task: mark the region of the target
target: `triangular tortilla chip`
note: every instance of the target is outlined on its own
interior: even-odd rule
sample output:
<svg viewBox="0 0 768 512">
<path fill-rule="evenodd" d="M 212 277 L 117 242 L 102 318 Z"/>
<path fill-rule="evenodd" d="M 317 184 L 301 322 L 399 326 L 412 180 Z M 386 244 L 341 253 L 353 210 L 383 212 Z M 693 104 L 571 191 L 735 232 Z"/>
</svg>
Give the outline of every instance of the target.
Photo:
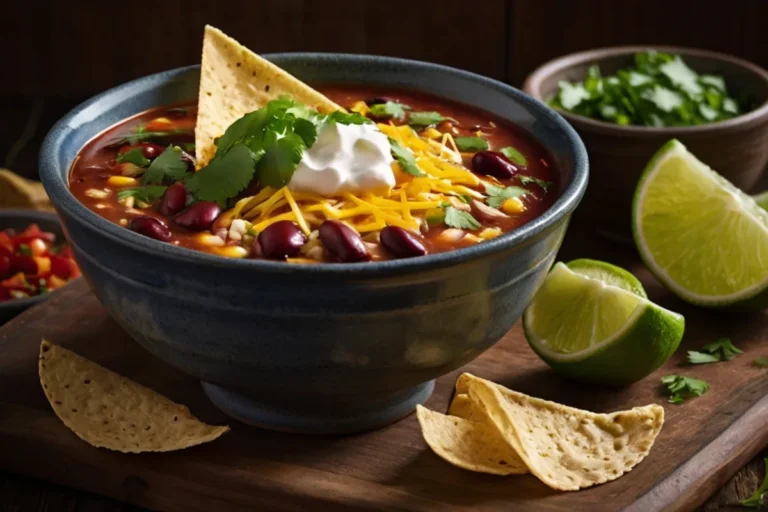
<svg viewBox="0 0 768 512">
<path fill-rule="evenodd" d="M 195 137 L 197 164 L 198 168 L 203 167 L 215 154 L 214 139 L 221 136 L 233 122 L 248 113 L 263 107 L 267 102 L 285 95 L 326 113 L 343 109 L 329 99 L 278 67 L 249 50 L 213 26 L 206 26 L 204 35 L 197 119 Z"/>
<path fill-rule="evenodd" d="M 52 206 L 48 197 L 41 183 L 26 179 L 6 169 L 0 169 L 0 207 L 5 208 L 28 208 L 46 211 L 52 210 Z"/>
<path fill-rule="evenodd" d="M 444 415 L 417 405 L 417 415 L 425 441 L 438 456 L 458 467 L 472 471 L 498 475 L 521 474 L 528 472 L 527 468 L 515 451 L 510 447 L 492 424 L 488 422 L 474 422 L 458 417 Z"/>
<path fill-rule="evenodd" d="M 56 414 L 76 435 L 93 446 L 101 447 L 126 453 L 137 453 L 150 451 L 161 452 L 182 449 L 214 440 L 230 429 L 226 426 L 214 426 L 208 425 L 195 418 L 186 407 L 175 403 L 153 391 L 107 369 L 70 351 L 44 340 L 41 344 L 39 363 L 39 375 L 44 392 Z"/>
<path fill-rule="evenodd" d="M 577 490 L 613 480 L 628 472 L 648 454 L 663 424 L 664 408 L 655 404 L 607 414 L 598 414 L 531 397 L 502 387 L 491 382 L 468 375 L 462 382 L 462 388 L 466 384 L 470 399 L 482 408 L 507 442 L 517 453 L 531 472 L 547 485 L 557 490 Z"/>
<path fill-rule="evenodd" d="M 460 394 L 456 394 L 450 405 L 448 412 L 449 415 L 472 421 L 490 421 L 487 417 L 482 409 L 473 402 L 465 392 Z"/>
</svg>

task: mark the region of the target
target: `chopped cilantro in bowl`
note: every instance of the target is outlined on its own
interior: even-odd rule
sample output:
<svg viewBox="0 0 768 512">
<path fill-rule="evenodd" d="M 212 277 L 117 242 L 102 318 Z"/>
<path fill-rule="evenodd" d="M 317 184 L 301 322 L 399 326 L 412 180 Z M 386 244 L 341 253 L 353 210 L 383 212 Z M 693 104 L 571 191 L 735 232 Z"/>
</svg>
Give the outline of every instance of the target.
<svg viewBox="0 0 768 512">
<path fill-rule="evenodd" d="M 648 50 L 634 55 L 632 65 L 620 69 L 614 74 L 604 76 L 598 64 L 590 66 L 585 79 L 579 82 L 559 81 L 557 93 L 547 102 L 554 108 L 598 120 L 617 124 L 654 127 L 669 127 L 692 126 L 726 120 L 737 116 L 749 110 L 749 103 L 744 99 L 737 99 L 727 87 L 726 81 L 721 75 L 699 74 L 687 64 L 681 56 L 669 53 Z"/>
</svg>

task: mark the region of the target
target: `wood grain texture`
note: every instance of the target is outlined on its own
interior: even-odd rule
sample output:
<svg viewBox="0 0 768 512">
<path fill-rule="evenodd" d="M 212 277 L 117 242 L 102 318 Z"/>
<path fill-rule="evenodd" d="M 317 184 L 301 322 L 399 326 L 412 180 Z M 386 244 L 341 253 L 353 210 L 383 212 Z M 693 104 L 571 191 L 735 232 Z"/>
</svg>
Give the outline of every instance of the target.
<svg viewBox="0 0 768 512">
<path fill-rule="evenodd" d="M 296 510 L 300 509 L 493 510 L 514 506 L 515 510 L 693 510 L 768 443 L 768 372 L 752 366 L 751 359 L 766 351 L 768 313 L 740 316 L 703 311 L 683 304 L 668 294 L 640 268 L 633 254 L 605 246 L 586 251 L 582 238 L 564 250 L 563 259 L 578 256 L 602 257 L 631 268 L 642 278 L 653 300 L 684 313 L 689 323 L 682 349 L 665 367 L 640 383 L 620 390 L 574 384 L 555 375 L 531 352 L 517 325 L 497 346 L 464 369 L 526 393 L 597 411 L 610 411 L 653 402 L 664 404 L 668 419 L 649 457 L 631 472 L 617 481 L 576 493 L 557 493 L 530 476 L 502 478 L 470 473 L 448 465 L 425 447 L 414 416 L 379 431 L 351 437 L 306 437 L 255 430 L 239 425 L 217 442 L 176 453 L 129 456 L 91 448 L 70 433 L 52 413 L 40 389 L 35 370 L 39 340 L 42 335 L 187 405 L 202 419 L 215 422 L 225 419 L 205 400 L 198 383 L 151 357 L 135 344 L 108 318 L 82 282 L 67 287 L 44 306 L 28 312 L 0 330 L 0 454 L 0 469 L 28 475 L 160 510 L 245 510 L 249 509 Z M 720 335 L 728 335 L 747 353 L 728 363 L 688 367 L 681 364 L 686 350 L 696 348 Z M 707 380 L 713 386 L 707 394 L 678 406 L 668 405 L 658 383 L 660 375 L 682 373 Z M 440 379 L 428 407 L 445 411 L 457 372 Z"/>
</svg>

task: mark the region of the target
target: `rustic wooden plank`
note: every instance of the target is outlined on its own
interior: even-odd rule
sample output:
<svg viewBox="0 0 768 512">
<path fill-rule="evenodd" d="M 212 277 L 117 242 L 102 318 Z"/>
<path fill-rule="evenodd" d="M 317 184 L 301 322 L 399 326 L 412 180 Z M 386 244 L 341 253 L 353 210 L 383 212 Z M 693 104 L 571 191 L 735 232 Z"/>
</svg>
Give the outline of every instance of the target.
<svg viewBox="0 0 768 512">
<path fill-rule="evenodd" d="M 515 85 L 520 85 L 528 74 L 541 64 L 558 56 L 586 49 L 607 46 L 633 44 L 661 44 L 697 47 L 729 53 L 745 58 L 768 68 L 768 35 L 763 26 L 768 14 L 768 3 L 761 0 L 743 0 L 737 3 L 726 4 L 717 0 L 626 0 L 619 2 L 612 0 L 585 0 L 577 2 L 564 2 L 556 0 L 538 0 L 534 2 L 516 1 L 511 4 L 509 36 L 509 81 Z"/>
<path fill-rule="evenodd" d="M 82 282 L 68 286 L 45 305 L 22 316 L 0 330 L 0 441 L 0 468 L 83 489 L 152 508 L 179 510 L 243 509 L 250 507 L 293 509 L 325 507 L 339 509 L 496 510 L 512 506 L 517 510 L 594 510 L 606 502 L 621 510 L 655 493 L 652 503 L 670 510 L 688 510 L 703 503 L 742 463 L 765 445 L 768 408 L 756 405 L 768 392 L 768 372 L 752 366 L 751 359 L 763 351 L 768 334 L 768 313 L 744 317 L 714 313 L 683 304 L 650 278 L 632 253 L 607 245 L 592 247 L 579 237 L 562 254 L 563 259 L 579 256 L 601 257 L 629 267 L 640 276 L 653 300 L 687 315 L 688 326 L 683 346 L 667 366 L 643 381 L 621 390 L 574 384 L 552 373 L 528 348 L 517 325 L 501 343 L 465 369 L 530 394 L 597 411 L 608 411 L 654 402 L 665 405 L 668 419 L 650 456 L 633 471 L 617 481 L 576 493 L 555 493 L 530 476 L 500 478 L 463 472 L 441 461 L 425 447 L 414 416 L 382 430 L 359 436 L 323 438 L 280 434 L 233 425 L 233 431 L 217 442 L 176 453 L 128 456 L 90 448 L 66 430 L 50 410 L 38 385 L 35 369 L 39 339 L 43 335 L 190 406 L 194 413 L 212 422 L 223 418 L 206 400 L 197 383 L 143 352 L 106 316 Z M 719 335 L 729 335 L 747 354 L 727 363 L 689 367 L 682 365 L 686 350 L 698 347 Z M 668 405 L 657 382 L 661 375 L 680 372 L 707 380 L 713 386 L 707 394 L 678 406 Z M 439 380 L 429 406 L 440 411 L 446 409 L 457 372 Z M 686 463 L 703 453 L 704 464 Z M 34 462 L 44 455 L 48 464 Z"/>
</svg>

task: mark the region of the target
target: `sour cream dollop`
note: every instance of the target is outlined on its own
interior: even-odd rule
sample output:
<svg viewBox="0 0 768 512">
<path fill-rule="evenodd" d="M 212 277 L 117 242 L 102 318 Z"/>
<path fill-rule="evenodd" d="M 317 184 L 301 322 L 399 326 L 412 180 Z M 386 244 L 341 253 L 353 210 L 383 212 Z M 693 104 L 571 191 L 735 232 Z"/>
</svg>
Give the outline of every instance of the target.
<svg viewBox="0 0 768 512">
<path fill-rule="evenodd" d="M 363 193 L 389 189 L 395 186 L 395 177 L 391 166 L 393 159 L 388 138 L 372 124 L 348 125 L 337 123 L 328 123 L 320 128 L 317 139 L 310 149 L 306 150 L 287 188 L 294 191 L 318 194 L 324 196 L 333 196 L 345 193 Z"/>
</svg>

